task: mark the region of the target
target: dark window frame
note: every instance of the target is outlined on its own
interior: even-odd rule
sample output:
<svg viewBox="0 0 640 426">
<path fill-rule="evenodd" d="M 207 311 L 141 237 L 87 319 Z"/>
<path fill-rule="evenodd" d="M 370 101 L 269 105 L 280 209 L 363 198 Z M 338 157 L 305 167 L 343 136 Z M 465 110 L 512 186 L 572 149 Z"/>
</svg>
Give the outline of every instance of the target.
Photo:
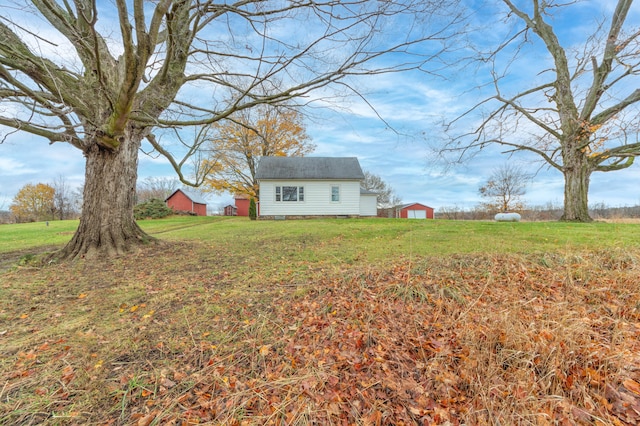
<svg viewBox="0 0 640 426">
<path fill-rule="evenodd" d="M 305 196 L 304 186 L 282 185 L 275 187 L 275 202 L 304 202 Z"/>
</svg>

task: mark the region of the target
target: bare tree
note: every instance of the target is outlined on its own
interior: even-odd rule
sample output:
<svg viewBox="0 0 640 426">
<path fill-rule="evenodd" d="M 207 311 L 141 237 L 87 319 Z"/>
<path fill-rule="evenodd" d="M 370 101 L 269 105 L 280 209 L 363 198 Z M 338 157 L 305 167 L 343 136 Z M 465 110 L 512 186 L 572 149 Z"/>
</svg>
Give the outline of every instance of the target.
<svg viewBox="0 0 640 426">
<path fill-rule="evenodd" d="M 180 182 L 177 178 L 149 177 L 140 182 L 136 190 L 137 203 L 142 203 L 153 198 L 164 200 L 167 198 L 180 187 Z"/>
<path fill-rule="evenodd" d="M 499 212 L 520 211 L 524 209 L 524 204 L 520 198 L 526 193 L 527 183 L 531 180 L 531 176 L 525 172 L 522 168 L 511 164 L 506 164 L 493 171 L 487 182 L 479 188 L 479 192 L 482 197 L 491 200 L 484 204 L 485 208 L 490 212 Z"/>
<path fill-rule="evenodd" d="M 493 95 L 484 99 L 447 126 L 455 133 L 460 127 L 473 128 L 471 132 L 454 136 L 441 152 L 463 159 L 491 144 L 498 144 L 506 148 L 506 152 L 524 151 L 535 154 L 546 164 L 560 171 L 565 176 L 563 221 L 591 221 L 588 210 L 588 192 L 591 173 L 621 170 L 631 166 L 640 152 L 640 145 L 638 141 L 640 88 L 638 78 L 640 71 L 640 32 L 627 22 L 632 0 L 618 0 L 611 16 L 594 26 L 594 31 L 583 40 L 582 45 L 573 43 L 563 46 L 558 35 L 560 28 L 558 22 L 586 3 L 580 2 L 500 0 L 499 4 L 506 6 L 506 16 L 502 22 L 513 25 L 502 41 L 481 55 L 481 64 L 488 64 L 492 78 Z M 514 69 L 532 72 L 514 83 L 512 74 Z M 466 127 L 465 119 L 476 120 Z M 479 121 L 475 112 L 482 112 Z M 492 32 L 499 33 L 493 25 Z"/>
<path fill-rule="evenodd" d="M 361 187 L 366 190 L 374 192 L 378 194 L 377 199 L 377 207 L 380 209 L 391 208 L 401 204 L 402 200 L 395 192 L 395 190 L 389 185 L 378 175 L 365 171 L 364 174 L 365 178 L 361 183 Z"/>
<path fill-rule="evenodd" d="M 71 198 L 74 212 L 77 214 L 81 214 L 82 210 L 83 202 L 83 195 L 84 193 L 83 188 L 84 185 L 80 187 L 77 187 L 72 191 Z"/>
<path fill-rule="evenodd" d="M 2 194 L 0 194 L 0 224 L 5 223 L 9 223 L 12 219 L 12 215 L 10 211 L 9 210 L 5 210 L 7 203 L 6 199 L 3 198 Z"/>
<path fill-rule="evenodd" d="M 75 195 L 72 189 L 63 175 L 59 175 L 53 182 L 51 185 L 54 190 L 53 209 L 54 207 L 54 216 L 57 216 L 59 220 L 69 219 L 75 216 L 77 212 L 74 200 Z"/>
<path fill-rule="evenodd" d="M 107 3 L 96 0 L 34 0 L 3 9 L 0 25 L 0 125 L 48 139 L 52 143 L 68 143 L 81 150 L 87 159 L 81 222 L 72 240 L 56 256 L 61 259 L 85 255 L 122 253 L 150 239 L 139 227 L 133 217 L 139 151 L 145 138 L 156 153 L 167 158 L 183 183 L 198 185 L 205 173 L 196 173 L 193 181 L 188 172 L 189 159 L 198 153 L 203 137 L 172 148 L 170 130 L 210 124 L 261 104 L 278 104 L 305 96 L 308 103 L 313 90 L 334 86 L 352 88 L 353 79 L 358 76 L 418 69 L 427 71 L 455 33 L 458 19 L 454 1 L 394 1 L 340 0 L 282 2 L 258 0 L 227 1 L 201 0 L 116 0 Z M 115 11 L 117 22 L 101 21 L 102 16 L 112 16 Z"/>
</svg>

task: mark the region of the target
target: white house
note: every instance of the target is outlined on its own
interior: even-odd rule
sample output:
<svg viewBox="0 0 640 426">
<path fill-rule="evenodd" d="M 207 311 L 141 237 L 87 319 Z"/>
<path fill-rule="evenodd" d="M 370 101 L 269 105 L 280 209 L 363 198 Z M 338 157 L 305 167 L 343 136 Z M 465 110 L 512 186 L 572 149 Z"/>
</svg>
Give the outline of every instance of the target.
<svg viewBox="0 0 640 426">
<path fill-rule="evenodd" d="M 356 217 L 363 216 L 375 216 L 377 212 L 376 205 L 377 195 L 369 191 L 361 190 L 360 185 L 365 176 L 356 157 L 261 157 L 255 176 L 259 186 L 260 203 L 259 214 L 261 218 L 336 216 Z"/>
</svg>

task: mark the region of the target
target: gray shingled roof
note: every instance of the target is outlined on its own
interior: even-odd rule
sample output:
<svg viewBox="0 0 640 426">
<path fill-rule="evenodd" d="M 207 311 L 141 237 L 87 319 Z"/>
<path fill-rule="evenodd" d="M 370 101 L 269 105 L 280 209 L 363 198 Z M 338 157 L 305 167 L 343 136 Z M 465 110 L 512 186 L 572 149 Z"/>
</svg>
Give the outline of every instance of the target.
<svg viewBox="0 0 640 426">
<path fill-rule="evenodd" d="M 353 180 L 360 180 L 364 179 L 364 175 L 356 157 L 261 157 L 257 170 L 255 178 L 258 180 L 265 179 L 330 179 Z"/>
<path fill-rule="evenodd" d="M 192 202 L 199 204 L 207 204 L 207 201 L 203 199 L 200 195 L 186 188 L 180 188 L 176 190 L 170 195 L 170 196 L 165 199 L 165 202 L 170 198 L 177 192 L 180 191 L 184 193 Z"/>
</svg>

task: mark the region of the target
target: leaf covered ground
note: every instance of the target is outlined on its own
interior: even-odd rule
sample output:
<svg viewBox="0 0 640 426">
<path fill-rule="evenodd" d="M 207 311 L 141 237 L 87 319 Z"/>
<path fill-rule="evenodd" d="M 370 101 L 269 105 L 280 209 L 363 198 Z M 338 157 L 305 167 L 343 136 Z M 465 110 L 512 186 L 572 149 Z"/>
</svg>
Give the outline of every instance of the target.
<svg viewBox="0 0 640 426">
<path fill-rule="evenodd" d="M 640 249 L 536 254 L 470 254 L 441 257 L 406 256 L 379 266 L 357 262 L 340 266 L 284 258 L 280 263 L 253 268 L 220 245 L 199 242 L 154 244 L 128 257 L 37 268 L 21 267 L 0 274 L 0 424 L 190 425 L 195 424 L 262 425 L 398 425 L 405 424 L 632 425 L 640 422 Z"/>
</svg>

